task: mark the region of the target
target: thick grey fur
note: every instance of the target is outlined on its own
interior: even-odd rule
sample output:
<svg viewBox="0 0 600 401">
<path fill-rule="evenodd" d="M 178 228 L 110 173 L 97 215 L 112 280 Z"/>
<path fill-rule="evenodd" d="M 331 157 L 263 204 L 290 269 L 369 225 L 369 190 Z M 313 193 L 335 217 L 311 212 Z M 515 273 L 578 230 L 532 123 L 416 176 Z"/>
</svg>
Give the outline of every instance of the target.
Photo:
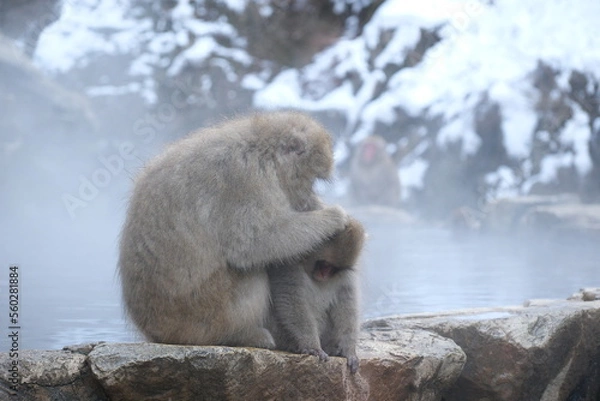
<svg viewBox="0 0 600 401">
<path fill-rule="evenodd" d="M 331 138 L 324 128 L 306 115 L 294 112 L 258 113 L 257 114 L 225 122 L 217 126 L 200 130 L 174 143 L 147 164 L 136 179 L 120 242 L 119 270 L 125 307 L 134 324 L 151 341 L 180 344 L 250 346 L 273 348 L 273 337 L 264 326 L 269 310 L 269 284 L 266 269 L 268 265 L 293 265 L 313 253 L 327 240 L 344 229 L 349 219 L 344 210 L 337 206 L 317 208 L 320 203 L 313 191 L 314 180 L 329 178 L 333 163 Z"/>
</svg>

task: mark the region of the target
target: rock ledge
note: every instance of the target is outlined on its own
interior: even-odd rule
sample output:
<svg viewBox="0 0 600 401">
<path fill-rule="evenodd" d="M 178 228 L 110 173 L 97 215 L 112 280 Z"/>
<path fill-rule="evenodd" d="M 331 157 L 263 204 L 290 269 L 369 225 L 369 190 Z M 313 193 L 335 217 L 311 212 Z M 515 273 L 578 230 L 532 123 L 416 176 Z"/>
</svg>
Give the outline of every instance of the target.
<svg viewBox="0 0 600 401">
<path fill-rule="evenodd" d="M 315 357 L 251 348 L 181 346 L 146 343 L 113 344 L 105 343 L 69 347 L 55 351 L 22 351 L 18 360 L 20 384 L 13 400 L 163 400 L 176 399 L 219 400 L 338 400 L 480 401 L 485 400 L 597 401 L 600 397 L 600 296 L 600 289 L 587 288 L 567 301 L 535 300 L 518 307 L 476 309 L 443 313 L 392 317 L 372 320 L 364 324 L 358 353 L 362 363 L 358 375 L 349 374 L 344 359 L 335 358 L 320 364 Z M 11 386 L 9 369 L 13 360 L 8 353 L 0 353 L 0 394 L 8 398 Z"/>
</svg>

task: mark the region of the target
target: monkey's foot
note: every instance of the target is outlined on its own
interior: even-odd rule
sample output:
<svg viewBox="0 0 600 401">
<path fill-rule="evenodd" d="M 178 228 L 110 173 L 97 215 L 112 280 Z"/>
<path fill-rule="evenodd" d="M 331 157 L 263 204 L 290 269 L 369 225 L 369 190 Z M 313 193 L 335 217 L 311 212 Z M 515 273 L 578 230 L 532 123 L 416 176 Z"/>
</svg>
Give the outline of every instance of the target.
<svg viewBox="0 0 600 401">
<path fill-rule="evenodd" d="M 254 336 L 255 347 L 259 348 L 274 349 L 276 345 L 273 337 L 268 329 L 260 327 L 258 330 L 255 337 Z"/>
<path fill-rule="evenodd" d="M 320 361 L 326 361 L 329 359 L 329 355 L 319 348 L 305 348 L 300 350 L 301 355 L 302 354 L 307 354 L 311 355 L 316 356 L 318 357 Z"/>
<path fill-rule="evenodd" d="M 275 349 L 275 342 L 269 330 L 262 327 L 253 327 L 255 328 L 248 329 L 242 332 L 236 333 L 225 345 L 246 347 L 250 347 L 271 349 Z"/>
<path fill-rule="evenodd" d="M 348 347 L 338 346 L 333 349 L 329 348 L 326 348 L 330 355 L 342 357 L 347 359 L 347 365 L 351 373 L 353 374 L 357 372 L 359 368 L 359 359 L 356 354 L 355 347 Z"/>
<path fill-rule="evenodd" d="M 348 356 L 347 359 L 347 365 L 350 370 L 351 373 L 354 374 L 358 371 L 359 367 L 359 361 L 358 357 L 354 355 L 355 356 Z"/>
</svg>

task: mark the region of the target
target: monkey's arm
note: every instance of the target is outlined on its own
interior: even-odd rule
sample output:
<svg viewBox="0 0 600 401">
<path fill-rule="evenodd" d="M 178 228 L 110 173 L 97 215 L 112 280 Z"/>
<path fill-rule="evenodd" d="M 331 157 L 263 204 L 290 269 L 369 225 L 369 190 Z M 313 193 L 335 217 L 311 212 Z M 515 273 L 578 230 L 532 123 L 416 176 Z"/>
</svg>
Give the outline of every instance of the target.
<svg viewBox="0 0 600 401">
<path fill-rule="evenodd" d="M 356 354 L 356 347 L 358 335 L 358 302 L 357 285 L 353 272 L 348 272 L 347 282 L 342 285 L 338 291 L 336 302 L 333 303 L 328 312 L 331 323 L 330 331 L 324 334 L 323 348 L 329 355 L 346 357 L 349 369 L 353 373 L 357 372 L 359 365 L 359 360 Z"/>
<path fill-rule="evenodd" d="M 315 250 L 327 240 L 346 226 L 349 218 L 345 211 L 339 206 L 333 206 L 318 210 L 305 212 L 272 210 L 258 212 L 251 210 L 247 210 L 248 214 L 253 215 L 254 219 L 242 218 L 230 219 L 232 229 L 228 231 L 227 237 L 222 240 L 227 260 L 232 267 L 243 268 L 261 267 L 274 264 L 287 264 L 298 262 L 301 258 Z"/>
</svg>

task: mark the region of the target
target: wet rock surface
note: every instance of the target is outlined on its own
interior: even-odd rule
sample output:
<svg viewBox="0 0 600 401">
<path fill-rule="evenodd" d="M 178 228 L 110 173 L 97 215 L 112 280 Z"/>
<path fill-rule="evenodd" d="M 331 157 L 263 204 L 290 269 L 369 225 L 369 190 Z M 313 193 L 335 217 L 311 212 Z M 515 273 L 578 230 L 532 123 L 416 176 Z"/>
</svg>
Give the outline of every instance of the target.
<svg viewBox="0 0 600 401">
<path fill-rule="evenodd" d="M 453 312 L 445 314 L 379 319 L 365 323 L 366 328 L 386 328 L 391 331 L 400 331 L 408 328 L 430 330 L 455 341 L 467 355 L 467 362 L 461 375 L 451 389 L 444 394 L 444 401 L 482 401 L 571 400 L 596 401 L 600 394 L 600 302 L 536 300 L 527 302 L 526 306 L 510 308 L 490 308 Z M 581 296 L 589 297 L 593 290 L 585 289 Z"/>
</svg>

